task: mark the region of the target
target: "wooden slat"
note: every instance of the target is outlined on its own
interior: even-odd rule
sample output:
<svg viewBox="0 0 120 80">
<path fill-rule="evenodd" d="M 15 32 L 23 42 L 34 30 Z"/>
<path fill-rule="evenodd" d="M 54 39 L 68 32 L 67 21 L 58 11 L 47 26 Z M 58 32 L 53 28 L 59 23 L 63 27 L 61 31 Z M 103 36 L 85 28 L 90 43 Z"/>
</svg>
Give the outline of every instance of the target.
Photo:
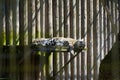
<svg viewBox="0 0 120 80">
<path fill-rule="evenodd" d="M 71 0 L 70 3 L 70 33 L 69 34 L 71 38 L 76 38 L 76 0 Z M 76 68 L 76 63 L 75 62 L 76 58 L 72 61 L 71 62 L 70 66 L 71 64 L 70 72 L 71 70 L 71 75 L 69 76 L 71 76 L 70 80 L 72 80 L 76 79 L 76 71 L 75 66 Z M 73 57 L 72 53 L 70 58 Z"/>
<path fill-rule="evenodd" d="M 93 0 L 88 0 L 87 3 L 87 80 L 91 80 L 93 77 L 92 78 L 93 72 L 93 68 L 92 70 L 93 66 L 93 38 L 92 40 L 93 36 L 92 38 L 93 26 L 92 24 L 93 20 L 93 5 L 92 7 L 93 3 Z"/>
<path fill-rule="evenodd" d="M 81 0 L 76 0 L 76 39 L 82 38 L 81 37 Z M 77 73 L 76 77 L 77 75 L 77 80 L 80 80 L 81 78 L 81 55 L 80 53 L 77 57 L 76 62 L 77 66 L 76 64 L 77 69 L 76 67 Z"/>
<path fill-rule="evenodd" d="M 25 30 L 27 26 L 26 18 L 24 17 L 28 17 L 26 15 L 26 0 L 23 0 L 19 1 L 19 26 L 20 24 L 19 29 L 20 30 L 19 33 L 20 36 L 19 37 L 20 45 L 23 45 L 24 46 L 26 43 L 26 37 L 25 33 L 26 35 L 26 30 Z M 28 78 L 27 75 L 27 71 L 25 63 L 26 63 L 26 60 L 25 60 L 22 65 L 25 65 L 21 67 L 23 68 L 21 69 L 20 70 L 20 75 L 21 73 L 20 78 L 24 80 Z M 26 52 L 24 48 L 23 46 L 23 54 L 22 52 L 23 55 L 24 53 L 23 57 L 24 58 L 26 54 L 25 53 Z M 23 72 L 24 71 L 26 72 Z"/>
<path fill-rule="evenodd" d="M 59 34 L 59 3 L 58 5 L 59 0 L 52 1 L 53 5 L 52 3 L 53 11 L 52 9 L 53 12 L 53 16 L 52 14 L 53 18 L 53 37 L 57 37 Z M 58 78 L 58 74 L 57 76 L 55 75 L 58 70 L 58 66 L 59 62 L 58 64 L 59 58 L 58 60 L 59 57 L 57 56 L 59 56 L 57 52 L 53 52 L 53 75 L 54 79 L 52 80 L 54 80 L 58 79 L 56 80 L 60 79 Z"/>
<path fill-rule="evenodd" d="M 104 10 L 104 40 L 105 38 L 104 45 L 105 45 L 104 54 L 105 56 L 107 53 L 107 37 L 108 39 L 107 32 L 107 27 L 106 28 L 105 26 L 107 26 L 107 11 L 106 13 L 105 8 Z"/>
<path fill-rule="evenodd" d="M 40 16 L 40 21 L 41 25 L 40 23 L 41 32 L 40 30 L 41 34 L 40 36 L 43 37 L 45 37 L 45 0 L 40 0 L 40 7 L 41 11 Z"/>
<path fill-rule="evenodd" d="M 85 31 L 86 23 L 85 25 L 86 20 L 85 22 L 86 18 L 86 14 L 85 13 L 86 9 L 85 11 L 86 7 L 86 0 L 81 0 L 81 38 L 84 39 L 85 39 L 86 34 L 85 36 Z M 81 69 L 81 80 L 86 80 L 86 67 L 85 69 L 86 63 L 86 58 L 85 60 L 86 57 L 85 52 L 81 52 L 81 66 L 82 64 Z"/>
<path fill-rule="evenodd" d="M 101 25 L 100 30 L 100 55 L 101 61 L 103 59 L 104 55 L 104 48 L 105 50 L 104 41 L 105 41 L 104 36 L 104 19 L 103 15 L 104 15 L 103 7 L 101 3 L 101 1 L 99 1 L 100 5 L 99 4 L 100 16 L 99 14 L 100 19 L 99 17 L 100 21 L 99 20 L 100 24 L 100 27 Z"/>
<path fill-rule="evenodd" d="M 64 0 L 64 4 L 63 2 L 64 6 L 64 35 L 62 36 L 67 37 L 69 37 L 70 25 L 70 8 L 69 10 L 70 4 L 69 5 L 70 1 L 71 0 Z M 65 79 L 65 80 L 69 80 L 69 66 L 70 68 L 69 64 L 64 70 L 65 74 L 64 73 Z M 64 54 L 64 65 L 69 59 L 69 55 L 68 54 Z"/>
<path fill-rule="evenodd" d="M 4 27 L 4 15 L 5 15 L 3 11 L 4 2 L 5 1 L 1 0 L 0 5 L 0 13 L 1 11 L 0 16 L 1 20 L 0 23 L 0 27 L 1 25 L 0 30 L 0 46 L 2 46 L 4 42 L 4 34 L 5 36 Z"/>
<path fill-rule="evenodd" d="M 60 0 L 59 3 L 59 35 L 60 37 L 64 35 L 63 32 L 64 34 L 64 29 L 63 31 L 64 27 L 64 3 L 63 5 L 64 0 Z"/>
<path fill-rule="evenodd" d="M 75 35 L 76 31 L 76 1 L 75 0 L 71 0 L 70 3 L 70 34 L 69 34 L 71 38 L 76 38 L 76 33 Z"/>
<path fill-rule="evenodd" d="M 51 7 L 51 0 L 45 0 L 45 28 L 44 26 L 45 30 L 45 37 L 47 38 L 52 37 L 51 31 L 50 31 L 52 27 L 52 22 L 51 24 L 52 19 L 52 15 L 51 12 L 52 14 L 51 10 L 52 12 Z"/>
<path fill-rule="evenodd" d="M 70 25 L 70 11 L 69 6 L 70 6 L 69 2 L 71 1 L 67 0 L 64 0 L 64 37 L 69 37 Z"/>
<path fill-rule="evenodd" d="M 99 59 L 98 54 L 99 54 L 99 50 L 98 37 L 99 39 L 98 32 L 98 19 L 99 19 L 97 15 L 98 11 L 99 6 L 98 8 L 99 5 L 99 1 L 93 1 L 93 16 L 94 20 L 93 25 L 93 50 L 94 56 L 93 54 L 94 58 L 93 56 L 94 61 L 93 65 L 94 63 L 94 75 L 93 79 L 96 80 L 98 79 L 98 64 L 97 64 Z"/>
<path fill-rule="evenodd" d="M 0 27 L 1 25 L 0 30 L 0 46 L 2 46 L 4 42 L 4 33 L 5 35 L 4 28 L 4 14 L 3 10 L 4 0 L 1 0 L 0 3 Z M 3 65 L 0 65 L 0 76 L 4 73 L 4 69 L 2 72 L 2 69 Z M 3 64 L 4 63 L 3 58 L 3 57 L 0 57 L 0 63 Z M 2 49 L 0 47 L 0 55 L 2 56 Z"/>
<path fill-rule="evenodd" d="M 40 24 L 40 19 L 41 15 L 40 17 L 41 7 L 40 8 L 41 4 L 40 6 L 40 0 L 35 0 L 35 20 L 36 18 L 35 23 L 36 21 L 35 27 L 35 31 L 36 33 L 35 38 L 40 38 L 41 33 L 40 30 L 41 30 L 40 27 L 41 22 Z"/>
<path fill-rule="evenodd" d="M 28 43 L 29 45 L 32 41 L 32 7 L 31 9 L 32 6 L 31 1 L 28 1 L 28 14 L 29 12 L 27 19 L 28 17 L 28 41 L 29 39 Z"/>
<path fill-rule="evenodd" d="M 18 10 L 17 2 L 18 1 L 14 0 L 9 3 L 11 3 L 12 16 L 11 14 L 12 18 L 12 23 L 13 29 L 12 27 L 13 35 L 13 44 L 12 45 L 14 46 L 10 47 L 10 71 L 11 73 L 10 74 L 14 75 L 13 78 L 13 79 L 17 79 L 18 77 L 18 68 L 17 70 L 18 66 L 16 63 L 17 63 L 16 59 L 17 55 L 16 50 L 16 46 L 18 43 L 18 36 L 19 38 L 18 34 L 19 30 L 18 32 L 18 23 L 17 25 L 18 20 L 17 15 L 18 13 L 17 8 Z M 13 3 L 16 5 L 12 5 Z M 13 67 L 14 65 L 14 69 Z"/>
</svg>

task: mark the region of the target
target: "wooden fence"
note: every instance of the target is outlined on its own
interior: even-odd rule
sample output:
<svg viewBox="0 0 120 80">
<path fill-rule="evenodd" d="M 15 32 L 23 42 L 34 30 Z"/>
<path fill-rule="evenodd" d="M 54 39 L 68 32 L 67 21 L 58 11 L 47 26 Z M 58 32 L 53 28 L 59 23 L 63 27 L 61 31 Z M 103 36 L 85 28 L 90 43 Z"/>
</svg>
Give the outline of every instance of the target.
<svg viewBox="0 0 120 80">
<path fill-rule="evenodd" d="M 100 62 L 111 48 L 115 41 L 116 35 L 119 31 L 120 23 L 120 4 L 119 0 L 65 0 L 0 0 L 0 79 L 3 78 L 10 78 L 13 80 L 45 80 L 46 78 L 45 65 L 44 67 L 45 57 L 45 53 L 38 52 L 34 53 L 30 48 L 31 42 L 32 44 L 33 39 L 45 37 L 45 38 L 52 37 L 70 37 L 76 39 L 82 39 L 86 42 L 86 46 L 87 50 L 82 52 L 69 63 L 61 72 L 56 75 L 55 73 L 60 70 L 60 69 L 72 56 L 74 56 L 69 53 L 61 53 L 63 52 L 55 53 L 51 53 L 49 70 L 49 76 L 55 76 L 55 80 L 96 80 L 98 79 L 99 69 Z"/>
</svg>

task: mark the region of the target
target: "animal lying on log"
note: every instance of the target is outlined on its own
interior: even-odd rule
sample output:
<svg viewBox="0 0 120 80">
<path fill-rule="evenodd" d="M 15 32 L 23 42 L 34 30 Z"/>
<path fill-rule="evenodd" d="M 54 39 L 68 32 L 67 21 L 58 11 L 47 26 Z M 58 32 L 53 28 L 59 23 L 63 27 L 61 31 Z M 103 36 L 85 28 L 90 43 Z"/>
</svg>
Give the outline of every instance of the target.
<svg viewBox="0 0 120 80">
<path fill-rule="evenodd" d="M 42 38 L 33 40 L 32 45 L 33 46 L 31 46 L 33 50 L 48 51 L 52 50 L 50 51 L 56 51 L 57 48 L 61 50 L 61 47 L 63 49 L 67 49 L 67 51 L 71 51 L 74 50 L 74 52 L 79 52 L 83 50 L 84 50 L 85 44 L 86 43 L 82 40 L 76 40 L 72 38 L 57 37 L 52 37 L 54 38 Z"/>
<path fill-rule="evenodd" d="M 47 79 L 52 80 L 53 80 L 53 79 L 55 76 L 56 75 L 64 68 L 78 55 L 77 53 L 81 52 L 83 49 L 84 51 L 85 43 L 83 40 L 78 40 L 71 38 L 58 37 L 54 37 L 52 38 L 42 38 L 33 40 L 31 47 L 32 51 L 33 51 L 32 56 L 32 61 L 33 61 L 32 63 L 38 65 L 41 63 L 39 61 L 38 63 L 40 56 L 37 54 L 35 54 L 37 50 L 38 51 L 45 52 L 45 57 L 44 55 L 45 61 L 44 65 L 46 66 L 45 70 L 46 70 Z M 69 52 L 75 56 L 71 57 L 71 59 L 62 67 L 61 68 L 58 72 L 52 73 L 55 75 L 53 76 L 50 75 L 48 70 L 49 68 L 50 63 L 49 59 L 50 59 L 51 52 L 54 52 L 53 56 L 53 59 L 56 60 L 55 56 L 54 55 L 55 54 L 57 53 L 55 52 L 62 52 L 60 51 L 65 52 Z M 38 67 L 37 69 L 34 70 L 38 70 L 35 72 L 39 73 Z M 35 74 L 38 76 L 39 76 L 39 74 Z M 73 53 L 76 52 L 76 54 Z M 38 56 L 35 56 L 36 55 Z M 37 61 L 37 64 L 36 63 Z"/>
</svg>

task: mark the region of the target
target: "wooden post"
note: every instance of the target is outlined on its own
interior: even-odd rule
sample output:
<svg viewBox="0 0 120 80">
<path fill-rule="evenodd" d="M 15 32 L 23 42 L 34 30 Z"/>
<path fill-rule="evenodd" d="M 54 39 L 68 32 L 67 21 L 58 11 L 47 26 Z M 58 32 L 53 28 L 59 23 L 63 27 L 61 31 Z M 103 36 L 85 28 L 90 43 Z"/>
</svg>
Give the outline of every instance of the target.
<svg viewBox="0 0 120 80">
<path fill-rule="evenodd" d="M 93 56 L 94 62 L 93 61 L 94 67 L 94 75 L 93 79 L 97 80 L 98 78 L 98 74 L 97 76 L 98 72 L 98 59 L 100 58 L 97 58 L 99 52 L 97 51 L 99 51 L 98 38 L 98 28 L 99 30 L 98 26 L 99 22 L 98 24 L 98 19 L 99 19 L 97 15 L 98 13 L 98 7 L 99 3 L 98 2 L 100 1 L 93 1 L 93 20 L 94 18 L 93 27 L 93 52 L 94 56 L 93 54 L 94 58 Z"/>
<path fill-rule="evenodd" d="M 2 46 L 4 42 L 4 35 L 5 33 L 3 29 L 5 28 L 3 27 L 4 21 L 4 11 L 3 13 L 4 7 L 3 8 L 4 4 L 4 0 L 0 0 L 0 27 L 1 25 L 0 30 L 0 54 L 2 57 L 0 57 L 0 62 L 1 64 L 5 61 L 3 61 L 2 48 Z M 1 65 L 0 66 L 0 77 L 2 77 L 2 75 L 4 72 L 4 70 L 2 70 L 3 65 Z"/>
<path fill-rule="evenodd" d="M 63 2 L 64 6 L 64 35 L 62 36 L 66 37 L 69 37 L 70 27 L 70 0 L 64 0 L 64 4 Z M 69 76 L 68 73 L 69 75 L 69 71 L 70 67 L 69 69 L 70 66 L 67 65 L 66 69 L 65 67 L 64 70 L 65 74 L 64 72 L 65 80 L 68 80 Z M 68 60 L 70 55 L 69 54 L 68 55 L 66 51 L 64 54 L 64 65 Z"/>
<path fill-rule="evenodd" d="M 19 3 L 19 42 L 20 46 L 22 46 L 23 51 L 22 49 L 21 53 L 23 56 L 23 60 L 24 58 L 23 64 L 19 65 L 23 67 L 20 67 L 20 71 L 21 69 L 20 74 L 20 79 L 24 80 L 28 79 L 27 74 L 27 63 L 26 65 L 27 62 L 26 57 L 27 53 L 25 53 L 26 51 L 26 47 L 24 50 L 24 45 L 27 44 L 27 36 L 26 38 L 27 31 L 25 30 L 27 27 L 27 17 L 26 19 L 27 15 L 27 11 L 26 13 L 27 9 L 27 4 L 26 0 L 20 0 Z"/>
</svg>

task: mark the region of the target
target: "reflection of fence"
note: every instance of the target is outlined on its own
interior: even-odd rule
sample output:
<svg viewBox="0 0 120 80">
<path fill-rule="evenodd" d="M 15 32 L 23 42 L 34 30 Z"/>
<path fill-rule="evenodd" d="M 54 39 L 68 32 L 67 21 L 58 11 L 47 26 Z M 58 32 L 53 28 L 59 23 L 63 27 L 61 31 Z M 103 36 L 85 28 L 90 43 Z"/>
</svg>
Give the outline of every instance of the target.
<svg viewBox="0 0 120 80">
<path fill-rule="evenodd" d="M 0 65 L 0 76 L 1 78 L 8 77 L 8 76 L 13 78 L 14 79 L 26 80 L 26 79 L 30 80 L 32 78 L 36 79 L 39 78 L 43 80 L 46 78 L 44 67 L 45 57 L 47 55 L 41 53 L 35 54 L 35 55 L 31 57 L 30 52 L 31 52 L 29 46 L 31 44 L 32 40 L 36 38 L 47 37 L 58 37 L 58 36 L 75 38 L 76 39 L 83 38 L 86 43 L 87 51 L 85 51 L 78 55 L 69 63 L 65 69 L 64 69 L 56 76 L 57 80 L 66 80 L 70 79 L 70 80 L 74 79 L 81 80 L 79 79 L 86 80 L 91 80 L 89 79 L 97 80 L 98 75 L 99 71 L 99 64 L 100 62 L 104 57 L 110 49 L 115 41 L 115 36 L 119 29 L 119 22 L 120 24 L 119 17 L 119 12 L 120 12 L 119 8 L 120 4 L 118 2 L 111 0 L 105 0 L 107 1 L 101 0 L 0 0 L 0 55 L 6 56 L 4 57 L 0 57 L 0 63 L 3 65 Z M 61 52 L 58 54 L 53 55 L 51 52 L 50 63 L 51 61 L 50 70 L 51 75 L 56 75 L 51 73 L 59 71 L 62 66 L 73 56 L 68 53 L 65 54 Z M 21 58 L 25 58 L 22 61 Z M 18 63 L 20 59 L 20 64 L 18 64 Z M 23 46 L 19 48 L 18 47 L 18 46 Z M 38 69 L 40 70 L 38 74 Z"/>
</svg>

